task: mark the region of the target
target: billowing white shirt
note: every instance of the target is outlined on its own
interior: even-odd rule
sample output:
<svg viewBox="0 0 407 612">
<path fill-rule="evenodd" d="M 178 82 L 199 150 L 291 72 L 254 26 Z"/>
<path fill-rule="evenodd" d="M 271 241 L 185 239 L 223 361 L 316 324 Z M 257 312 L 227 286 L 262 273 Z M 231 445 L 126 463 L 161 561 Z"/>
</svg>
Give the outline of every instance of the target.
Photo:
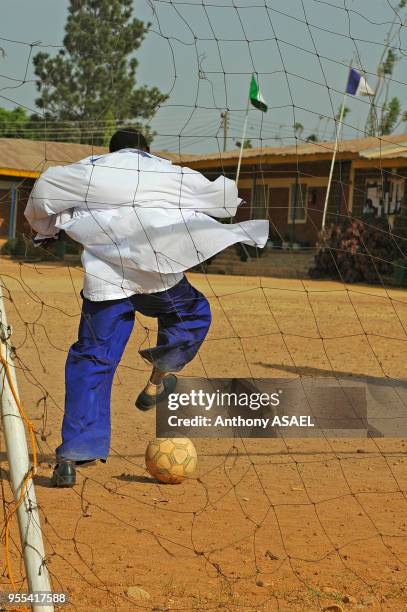
<svg viewBox="0 0 407 612">
<path fill-rule="evenodd" d="M 268 236 L 268 220 L 248 221 L 236 224 L 219 223 L 213 217 L 226 219 L 234 216 L 240 203 L 235 182 L 222 176 L 212 182 L 195 170 L 175 165 L 169 161 L 137 149 L 124 149 L 114 153 L 90 157 L 73 164 L 49 168 L 36 182 L 27 204 L 25 215 L 31 226 L 42 237 L 53 237 L 61 228 L 72 238 L 83 245 L 82 263 L 85 271 L 84 296 L 93 301 L 120 299 L 136 293 L 149 293 L 163 291 L 180 281 L 184 271 L 201 263 L 232 244 L 239 242 L 264 247 Z"/>
</svg>

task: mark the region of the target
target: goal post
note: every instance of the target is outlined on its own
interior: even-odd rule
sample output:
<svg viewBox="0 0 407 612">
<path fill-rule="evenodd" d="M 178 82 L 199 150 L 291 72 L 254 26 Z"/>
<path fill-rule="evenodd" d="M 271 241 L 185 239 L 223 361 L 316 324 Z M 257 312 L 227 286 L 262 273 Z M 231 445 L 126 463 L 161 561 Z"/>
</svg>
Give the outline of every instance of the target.
<svg viewBox="0 0 407 612">
<path fill-rule="evenodd" d="M 20 412 L 17 380 L 13 360 L 13 352 L 10 340 L 10 330 L 7 320 L 1 283 L 0 284 L 0 394 L 1 418 L 9 467 L 10 481 L 15 503 L 16 512 L 27 579 L 29 592 L 52 592 L 46 561 L 39 516 L 33 480 L 30 475 L 31 467 L 29 456 L 24 423 L 24 415 Z M 53 612 L 54 605 L 40 605 L 33 603 L 31 608 L 36 612 Z M 8 551 L 6 551 L 7 562 L 10 570 Z M 6 539 L 8 531 L 8 525 L 6 525 Z M 9 576 L 11 584 L 14 578 Z"/>
</svg>

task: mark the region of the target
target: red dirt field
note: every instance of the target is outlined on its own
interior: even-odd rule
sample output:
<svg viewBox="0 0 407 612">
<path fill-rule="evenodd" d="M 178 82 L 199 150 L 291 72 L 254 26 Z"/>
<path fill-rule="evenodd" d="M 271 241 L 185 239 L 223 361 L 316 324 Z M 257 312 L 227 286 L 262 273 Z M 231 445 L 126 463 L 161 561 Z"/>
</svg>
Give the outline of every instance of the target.
<svg viewBox="0 0 407 612">
<path fill-rule="evenodd" d="M 35 427 L 40 463 L 35 482 L 50 573 L 54 590 L 69 592 L 71 604 L 61 609 L 81 612 L 99 610 L 239 610 L 246 611 L 383 610 L 394 612 L 407 611 L 407 441 L 402 439 L 197 439 L 198 467 L 196 477 L 180 485 L 160 485 L 149 477 L 144 466 L 144 449 L 155 433 L 155 414 L 143 414 L 134 409 L 134 400 L 148 376 L 148 368 L 136 351 L 146 342 L 146 327 L 154 334 L 154 320 L 139 317 L 113 387 L 111 455 L 106 465 L 98 464 L 78 469 L 78 485 L 73 489 L 55 489 L 48 487 L 54 449 L 58 444 L 64 397 L 64 363 L 68 348 L 75 339 L 80 310 L 81 270 L 45 264 L 19 264 L 0 258 L 0 273 L 13 342 L 17 351 L 17 374 L 23 405 Z M 405 291 L 318 281 L 191 274 L 189 280 L 210 298 L 214 323 L 198 357 L 183 371 L 183 375 L 218 377 L 281 377 L 338 375 L 407 378 L 407 295 Z M 11 559 L 18 586 L 26 591 L 16 521 L 12 525 Z M 0 450 L 2 479 L 7 505 L 11 500 L 3 439 Z M 2 564 L 0 591 L 10 587 L 4 566 L 4 542 L 0 553 Z"/>
</svg>

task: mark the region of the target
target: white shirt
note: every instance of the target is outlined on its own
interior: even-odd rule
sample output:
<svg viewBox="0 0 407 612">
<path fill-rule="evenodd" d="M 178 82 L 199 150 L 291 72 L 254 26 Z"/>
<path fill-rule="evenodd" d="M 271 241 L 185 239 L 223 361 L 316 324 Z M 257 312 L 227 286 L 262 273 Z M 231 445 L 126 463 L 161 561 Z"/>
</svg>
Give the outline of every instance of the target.
<svg viewBox="0 0 407 612">
<path fill-rule="evenodd" d="M 236 224 L 221 224 L 212 217 L 229 218 L 234 216 L 240 203 L 235 182 L 222 176 L 212 182 L 195 170 L 175 165 L 169 161 L 137 149 L 124 149 L 114 153 L 90 157 L 73 164 L 49 168 L 37 181 L 30 195 L 24 215 L 40 238 L 55 236 L 61 228 L 72 238 L 83 245 L 82 263 L 85 271 L 84 296 L 92 301 L 115 300 L 138 293 L 159 292 L 171 287 L 182 279 L 184 271 L 201 263 L 232 244 L 239 242 L 264 247 L 268 236 L 268 221 L 248 221 Z"/>
</svg>

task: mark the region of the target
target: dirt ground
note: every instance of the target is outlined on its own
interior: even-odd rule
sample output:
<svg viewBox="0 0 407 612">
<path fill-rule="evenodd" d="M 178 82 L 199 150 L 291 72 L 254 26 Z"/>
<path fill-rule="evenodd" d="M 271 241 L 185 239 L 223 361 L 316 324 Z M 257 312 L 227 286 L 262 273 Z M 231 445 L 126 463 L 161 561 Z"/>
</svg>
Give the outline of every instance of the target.
<svg viewBox="0 0 407 612">
<path fill-rule="evenodd" d="M 23 403 L 35 427 L 41 462 L 35 481 L 49 566 L 55 591 L 69 591 L 71 602 L 64 610 L 246 610 L 387 610 L 392 612 L 407 611 L 407 441 L 400 439 L 285 440 L 281 439 L 196 439 L 199 460 L 197 477 L 181 485 L 165 486 L 154 482 L 145 472 L 144 451 L 155 430 L 154 414 L 140 414 L 134 407 L 134 400 L 148 376 L 148 369 L 136 351 L 146 343 L 146 329 L 154 338 L 154 320 L 139 318 L 112 389 L 112 453 L 106 465 L 98 464 L 78 469 L 78 485 L 73 489 L 55 489 L 48 487 L 54 449 L 58 444 L 64 397 L 64 363 L 68 348 L 75 339 L 80 310 L 81 270 L 61 266 L 18 264 L 0 258 L 0 273 L 17 353 L 18 380 Z M 230 377 L 287 377 L 336 374 L 346 377 L 358 375 L 407 378 L 407 292 L 398 290 L 363 286 L 347 287 L 334 282 L 191 274 L 189 279 L 210 299 L 213 315 L 212 329 L 198 357 L 182 373 L 189 376 Z M 26 589 L 15 522 L 11 550 L 13 569 L 22 590 Z M 11 501 L 7 478 L 8 467 L 2 439 L 0 453 L 6 503 Z M 9 583 L 4 569 L 0 578 L 0 590 L 7 590 Z M 0 557 L 4 568 L 4 545 Z"/>
</svg>

